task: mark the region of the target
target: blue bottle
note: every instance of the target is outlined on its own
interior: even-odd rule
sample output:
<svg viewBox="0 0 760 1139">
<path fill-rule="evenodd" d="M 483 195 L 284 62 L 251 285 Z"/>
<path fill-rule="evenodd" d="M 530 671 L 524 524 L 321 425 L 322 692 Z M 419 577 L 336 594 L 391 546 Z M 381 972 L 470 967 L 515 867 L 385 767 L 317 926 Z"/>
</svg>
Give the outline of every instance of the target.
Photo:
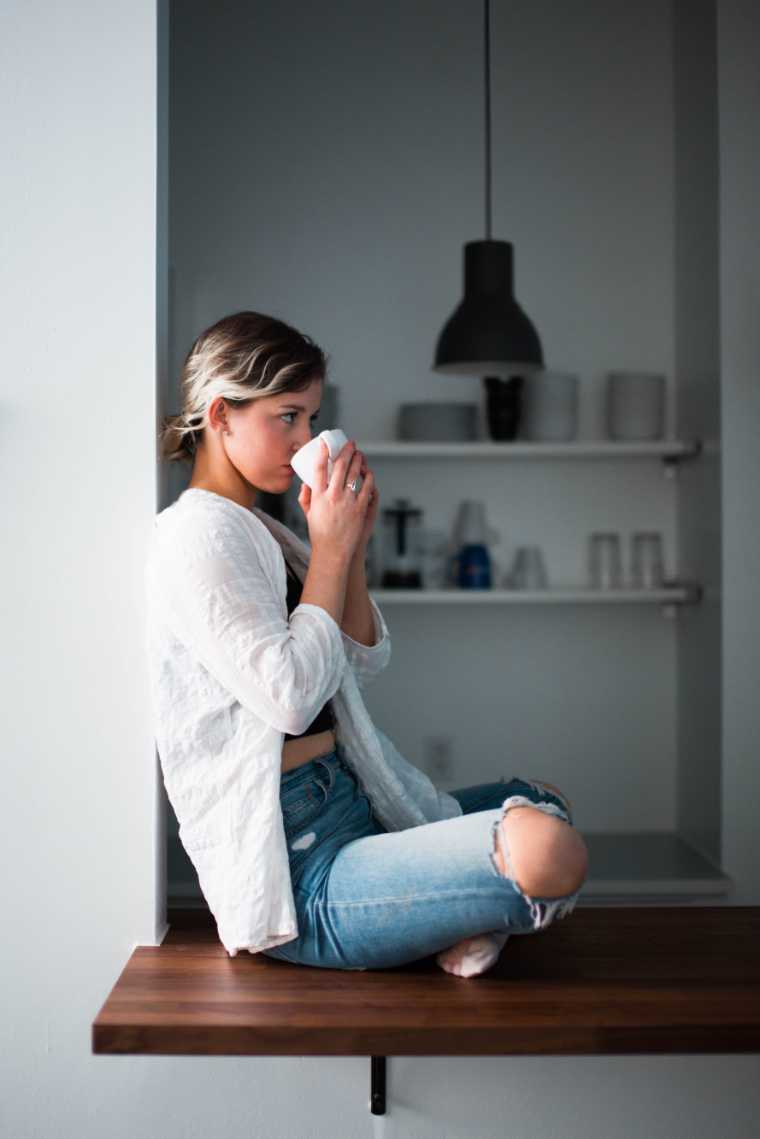
<svg viewBox="0 0 760 1139">
<path fill-rule="evenodd" d="M 486 545 L 481 543 L 465 544 L 459 554 L 459 563 L 458 584 L 461 589 L 491 589 L 491 569 L 490 558 Z"/>
</svg>

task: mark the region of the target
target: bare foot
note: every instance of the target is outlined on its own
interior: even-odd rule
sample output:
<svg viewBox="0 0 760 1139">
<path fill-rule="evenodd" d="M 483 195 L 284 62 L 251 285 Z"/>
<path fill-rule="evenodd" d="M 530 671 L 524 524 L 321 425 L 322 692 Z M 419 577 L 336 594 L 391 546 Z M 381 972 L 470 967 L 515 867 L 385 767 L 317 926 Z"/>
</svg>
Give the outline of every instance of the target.
<svg viewBox="0 0 760 1139">
<path fill-rule="evenodd" d="M 507 933 L 487 933 L 465 939 L 446 949 L 436 955 L 436 961 L 444 970 L 457 976 L 468 977 L 482 973 L 494 964 L 508 937 Z"/>
</svg>

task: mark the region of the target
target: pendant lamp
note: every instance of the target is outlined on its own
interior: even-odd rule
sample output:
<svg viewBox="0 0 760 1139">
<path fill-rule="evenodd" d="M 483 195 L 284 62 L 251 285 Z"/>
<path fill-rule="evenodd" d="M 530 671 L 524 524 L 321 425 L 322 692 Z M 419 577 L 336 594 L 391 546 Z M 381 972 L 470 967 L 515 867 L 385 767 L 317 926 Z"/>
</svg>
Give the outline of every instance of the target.
<svg viewBox="0 0 760 1139">
<path fill-rule="evenodd" d="M 485 117 L 486 163 L 485 191 L 486 240 L 466 242 L 463 249 L 464 298 L 448 320 L 437 340 L 433 370 L 438 373 L 482 376 L 486 373 L 504 377 L 514 372 L 526 375 L 544 368 L 542 347 L 537 331 L 514 297 L 513 244 L 491 238 L 491 141 L 490 118 L 490 17 L 489 0 L 485 0 Z"/>
</svg>

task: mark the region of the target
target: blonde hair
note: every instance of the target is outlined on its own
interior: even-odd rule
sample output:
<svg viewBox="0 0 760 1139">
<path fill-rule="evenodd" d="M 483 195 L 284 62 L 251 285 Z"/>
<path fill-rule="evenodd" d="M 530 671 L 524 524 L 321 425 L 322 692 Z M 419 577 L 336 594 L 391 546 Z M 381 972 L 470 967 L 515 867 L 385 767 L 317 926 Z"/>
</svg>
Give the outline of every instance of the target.
<svg viewBox="0 0 760 1139">
<path fill-rule="evenodd" d="M 244 405 L 252 400 L 305 389 L 316 379 L 325 379 L 328 357 L 308 336 L 276 318 L 251 311 L 241 311 L 221 319 L 201 333 L 194 342 L 183 364 L 181 375 L 181 412 L 164 418 L 160 429 L 159 444 L 161 458 L 168 461 L 193 461 L 204 428 L 208 425 L 208 406 L 220 395 L 233 407 Z"/>
</svg>

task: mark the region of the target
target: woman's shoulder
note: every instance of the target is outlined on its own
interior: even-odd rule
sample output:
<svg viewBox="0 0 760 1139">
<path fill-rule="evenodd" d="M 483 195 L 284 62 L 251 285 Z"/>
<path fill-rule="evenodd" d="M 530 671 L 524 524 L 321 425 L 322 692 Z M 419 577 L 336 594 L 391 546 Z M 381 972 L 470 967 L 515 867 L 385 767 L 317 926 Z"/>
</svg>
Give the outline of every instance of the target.
<svg viewBox="0 0 760 1139">
<path fill-rule="evenodd" d="M 272 553 L 270 546 L 274 541 L 251 511 L 223 496 L 197 488 L 188 488 L 171 504 L 155 516 L 150 556 L 154 560 L 197 560 L 212 557 L 249 561 L 256 553 L 267 562 L 271 559 Z"/>
</svg>

